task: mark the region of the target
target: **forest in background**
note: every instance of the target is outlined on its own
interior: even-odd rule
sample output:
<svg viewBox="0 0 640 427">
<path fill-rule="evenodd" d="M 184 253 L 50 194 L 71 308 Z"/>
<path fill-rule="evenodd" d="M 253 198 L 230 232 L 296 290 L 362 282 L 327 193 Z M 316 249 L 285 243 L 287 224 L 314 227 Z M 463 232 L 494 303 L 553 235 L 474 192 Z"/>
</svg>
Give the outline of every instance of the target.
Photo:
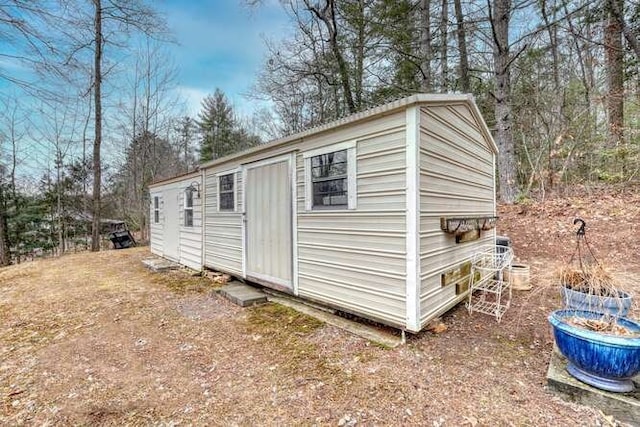
<svg viewBox="0 0 640 427">
<path fill-rule="evenodd" d="M 99 251 L 101 218 L 122 218 L 146 239 L 149 211 L 148 185 L 153 181 L 191 170 L 202 160 L 209 160 L 413 93 L 472 93 L 499 146 L 498 168 L 499 198 L 507 204 L 575 183 L 637 181 L 640 170 L 640 2 L 617 0 L 486 0 L 280 0 L 289 17 L 292 35 L 280 40 L 266 40 L 267 55 L 249 98 L 267 101 L 271 107 L 256 111 L 252 117 L 239 117 L 224 93 L 211 81 L 212 93 L 203 100 L 200 113 L 194 118 L 183 114 L 173 90 L 179 81 L 179 68 L 166 53 L 166 45 L 174 42 L 165 21 L 151 0 L 7 0 L 0 5 L 0 40 L 9 48 L 0 53 L 0 77 L 4 90 L 0 94 L 0 265 L 16 262 L 39 251 L 58 254 L 71 249 L 88 247 Z M 29 79 L 12 72 L 9 62 L 30 70 Z M 260 14 L 261 0 L 244 0 L 248 9 Z"/>
</svg>

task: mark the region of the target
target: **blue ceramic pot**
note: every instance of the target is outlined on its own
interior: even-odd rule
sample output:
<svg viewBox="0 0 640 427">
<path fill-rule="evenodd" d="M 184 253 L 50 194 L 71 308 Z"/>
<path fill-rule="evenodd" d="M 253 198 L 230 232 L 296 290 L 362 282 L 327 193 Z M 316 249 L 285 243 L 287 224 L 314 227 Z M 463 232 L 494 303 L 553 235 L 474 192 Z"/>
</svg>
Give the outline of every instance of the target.
<svg viewBox="0 0 640 427">
<path fill-rule="evenodd" d="M 563 306 L 567 309 L 589 311 L 609 314 L 622 317 L 627 315 L 632 303 L 632 297 L 628 294 L 622 291 L 618 291 L 618 297 L 603 297 L 589 294 L 582 292 L 576 291 L 565 286 L 561 286 L 561 291 Z"/>
<path fill-rule="evenodd" d="M 553 328 L 556 344 L 561 353 L 569 360 L 567 371 L 580 381 L 601 389 L 616 392 L 629 392 L 634 390 L 634 384 L 631 379 L 640 372 L 640 323 L 624 318 L 615 319 L 619 324 L 632 332 L 634 336 L 622 336 L 592 331 L 567 324 L 566 318 L 574 317 L 596 320 L 602 318 L 602 314 L 593 312 L 576 310 L 555 310 L 548 318 Z"/>
</svg>

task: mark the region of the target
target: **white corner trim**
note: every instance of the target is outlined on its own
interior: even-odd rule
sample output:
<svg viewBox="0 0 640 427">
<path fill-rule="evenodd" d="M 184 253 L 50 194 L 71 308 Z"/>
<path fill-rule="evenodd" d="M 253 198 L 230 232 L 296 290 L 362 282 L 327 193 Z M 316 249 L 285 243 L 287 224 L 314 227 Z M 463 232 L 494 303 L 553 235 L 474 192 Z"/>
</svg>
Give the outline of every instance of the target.
<svg viewBox="0 0 640 427">
<path fill-rule="evenodd" d="M 292 284 L 294 295 L 299 295 L 298 274 L 298 226 L 297 209 L 298 205 L 297 198 L 297 169 L 296 154 L 295 152 L 291 154 L 290 168 L 291 202 L 292 236 Z"/>
<path fill-rule="evenodd" d="M 241 224 L 241 247 L 242 269 L 242 277 L 245 278 L 247 277 L 247 226 L 246 215 L 247 211 L 246 204 L 247 182 L 248 173 L 246 167 L 241 167 L 243 191 L 242 192 L 242 201 Z"/>
<path fill-rule="evenodd" d="M 355 148 L 357 144 L 357 140 L 351 140 L 353 141 L 348 141 L 321 147 L 303 152 L 302 155 L 304 159 L 324 154 Z"/>
<path fill-rule="evenodd" d="M 206 214 L 205 209 L 207 192 L 206 191 L 206 174 L 203 168 L 200 173 L 201 187 L 201 199 L 200 203 L 201 217 L 201 233 L 200 266 L 199 270 L 203 272 L 206 259 L 205 255 L 206 251 Z"/>
<path fill-rule="evenodd" d="M 411 331 L 418 331 L 420 327 L 420 241 L 419 232 L 420 198 L 419 190 L 420 176 L 419 164 L 420 134 L 420 106 L 410 106 L 406 111 L 406 222 L 406 328 Z"/>
</svg>

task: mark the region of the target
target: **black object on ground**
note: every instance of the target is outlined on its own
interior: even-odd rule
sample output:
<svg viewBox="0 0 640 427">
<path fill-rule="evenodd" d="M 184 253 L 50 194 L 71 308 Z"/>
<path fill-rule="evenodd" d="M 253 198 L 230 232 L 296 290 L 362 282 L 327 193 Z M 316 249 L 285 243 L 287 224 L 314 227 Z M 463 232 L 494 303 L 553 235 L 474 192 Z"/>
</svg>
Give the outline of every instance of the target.
<svg viewBox="0 0 640 427">
<path fill-rule="evenodd" d="M 109 233 L 109 238 L 113 244 L 115 249 L 122 249 L 126 248 L 135 247 L 136 245 L 135 239 L 124 223 L 121 223 L 119 229 Z"/>
</svg>

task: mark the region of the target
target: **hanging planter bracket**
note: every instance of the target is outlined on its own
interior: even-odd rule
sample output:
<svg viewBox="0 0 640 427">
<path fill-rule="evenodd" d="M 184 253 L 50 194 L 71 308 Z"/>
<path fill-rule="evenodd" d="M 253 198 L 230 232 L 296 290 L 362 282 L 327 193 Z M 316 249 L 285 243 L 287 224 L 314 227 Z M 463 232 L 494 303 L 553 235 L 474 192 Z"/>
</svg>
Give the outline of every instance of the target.
<svg viewBox="0 0 640 427">
<path fill-rule="evenodd" d="M 494 228 L 499 217 L 495 216 L 479 216 L 475 217 L 441 217 L 440 221 L 441 229 L 446 232 L 458 236 L 465 233 L 476 230 L 489 230 Z"/>
</svg>

